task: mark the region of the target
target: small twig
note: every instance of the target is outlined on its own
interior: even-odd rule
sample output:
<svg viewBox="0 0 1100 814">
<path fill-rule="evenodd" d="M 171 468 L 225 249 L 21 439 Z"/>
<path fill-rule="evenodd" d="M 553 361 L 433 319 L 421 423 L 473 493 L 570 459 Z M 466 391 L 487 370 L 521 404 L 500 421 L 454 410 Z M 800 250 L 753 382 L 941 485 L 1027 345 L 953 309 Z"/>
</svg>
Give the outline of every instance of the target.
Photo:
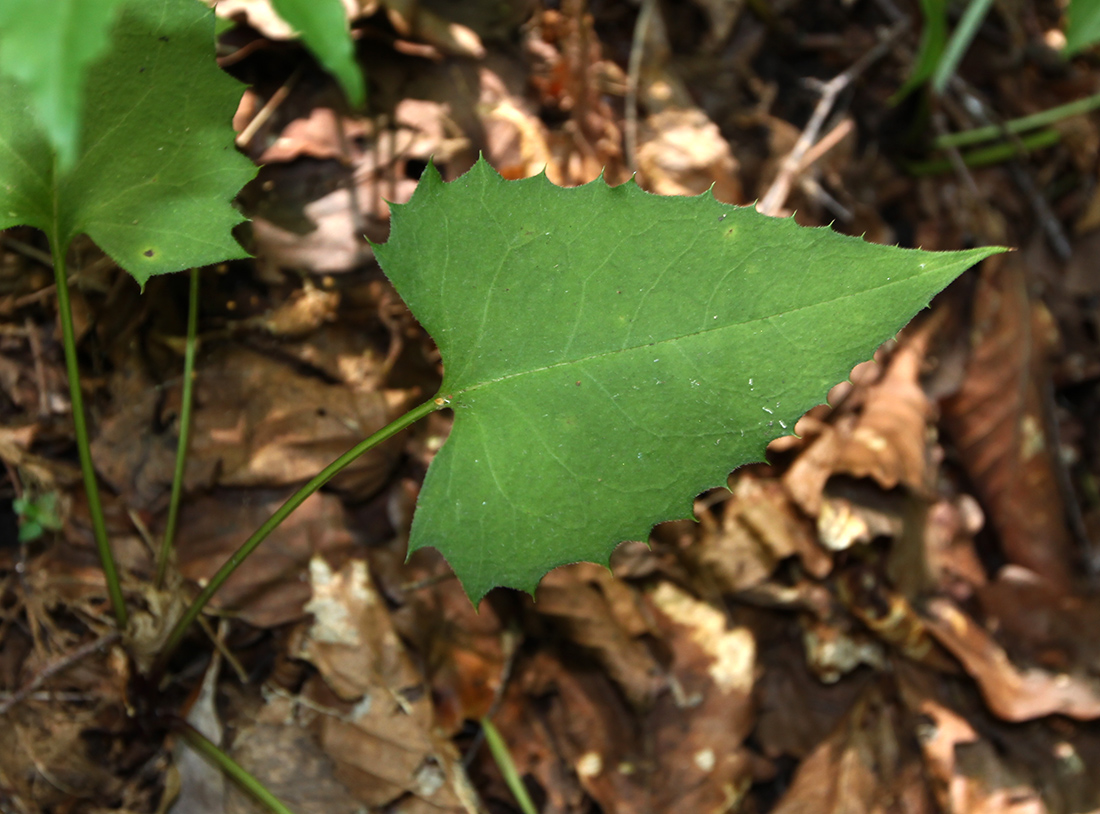
<svg viewBox="0 0 1100 814">
<path fill-rule="evenodd" d="M 823 86 L 820 99 L 810 119 L 794 147 L 784 159 L 777 175 L 764 197 L 757 206 L 758 211 L 768 215 L 775 215 L 784 206 L 792 186 L 807 153 L 817 140 L 819 134 L 841 93 L 872 64 L 885 55 L 893 44 L 909 27 L 909 20 L 905 19 L 894 25 L 875 47 L 870 50 L 848 68 Z"/>
<path fill-rule="evenodd" d="M 1028 199 L 1051 246 L 1062 262 L 1066 262 L 1073 256 L 1073 248 L 1061 224 L 1047 200 L 1036 186 L 1033 177 L 1016 161 L 1011 161 L 1008 166 L 1015 182 Z"/>
<path fill-rule="evenodd" d="M 952 145 L 944 149 L 948 159 L 957 176 L 963 183 L 972 198 L 976 200 L 980 195 L 977 185 L 966 163 L 958 149 Z M 946 133 L 946 123 L 942 113 L 937 112 L 932 117 L 932 124 L 937 133 Z"/>
<path fill-rule="evenodd" d="M 240 149 L 246 149 L 258 131 L 270 118 L 286 99 L 301 75 L 302 69 L 299 65 L 288 78 L 271 97 L 236 138 L 235 143 Z"/>
<path fill-rule="evenodd" d="M 824 136 L 806 152 L 796 170 L 795 175 L 800 175 L 822 158 L 854 130 L 854 122 L 849 118 L 845 118 Z"/>
<path fill-rule="evenodd" d="M 47 666 L 27 684 L 16 691 L 8 698 L 0 703 L 0 715 L 2 715 L 37 691 L 49 679 L 90 655 L 114 644 L 120 640 L 121 634 L 117 631 L 112 631 L 93 641 L 80 646 L 59 660 Z"/>
<path fill-rule="evenodd" d="M 44 418 L 49 415 L 49 398 L 46 375 L 41 343 L 34 323 L 28 316 L 24 322 L 27 332 L 27 337 L 31 352 L 38 396 L 38 418 Z"/>
<path fill-rule="evenodd" d="M 6 235 L 0 237 L 0 243 L 6 247 L 38 262 L 51 269 L 53 268 L 53 260 L 49 254 L 26 243 L 17 239 Z"/>
<path fill-rule="evenodd" d="M 1067 261 L 1072 255 L 1072 247 L 1060 222 L 1045 198 L 1036 187 L 1033 179 L 1017 161 L 1011 161 L 1009 165 L 1014 181 L 1028 199 L 1044 231 L 1051 246 L 1062 261 Z M 962 95 L 967 106 L 984 125 L 996 127 L 1004 131 L 1011 143 L 1016 147 L 1017 157 L 1027 155 L 1027 148 L 1023 139 L 1003 122 L 996 121 L 996 115 L 964 79 L 954 76 L 951 82 L 951 87 Z"/>
<path fill-rule="evenodd" d="M 636 21 L 628 65 L 627 84 L 625 98 L 625 117 L 626 159 L 628 168 L 632 173 L 637 171 L 638 123 L 638 88 L 646 37 L 656 0 L 642 0 L 642 4 Z"/>
</svg>

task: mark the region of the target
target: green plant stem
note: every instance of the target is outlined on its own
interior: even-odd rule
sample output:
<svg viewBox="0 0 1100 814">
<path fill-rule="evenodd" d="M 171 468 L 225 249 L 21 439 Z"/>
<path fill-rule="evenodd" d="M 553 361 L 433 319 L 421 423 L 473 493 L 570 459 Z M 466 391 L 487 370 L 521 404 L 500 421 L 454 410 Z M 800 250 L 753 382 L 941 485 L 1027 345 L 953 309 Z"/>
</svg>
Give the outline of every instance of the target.
<svg viewBox="0 0 1100 814">
<path fill-rule="evenodd" d="M 967 146 L 1001 137 L 1007 134 L 1015 134 L 1050 125 L 1063 119 L 1089 112 L 1100 107 L 1100 93 L 1027 116 L 1011 120 L 1001 125 L 993 125 L 971 129 L 962 132 L 945 134 L 936 138 L 933 142 L 934 149 L 944 149 Z"/>
<path fill-rule="evenodd" d="M 197 343 L 197 324 L 200 274 L 198 269 L 190 269 L 189 304 L 180 415 L 180 428 L 167 522 L 158 559 L 155 586 L 159 591 L 163 587 L 178 520 L 178 512 L 181 499 L 191 424 L 194 384 L 194 366 Z"/>
<path fill-rule="evenodd" d="M 932 77 L 932 87 L 937 94 L 942 94 L 948 82 L 955 72 L 959 63 L 971 44 L 992 4 L 992 0 L 970 0 L 955 30 L 952 34 Z"/>
<path fill-rule="evenodd" d="M 1021 155 L 1021 147 L 1026 151 L 1051 146 L 1060 140 L 1060 132 L 1048 129 L 1022 137 L 1018 142 L 1008 142 L 996 144 L 962 154 L 963 163 L 968 167 L 974 168 L 1002 162 Z M 948 159 L 937 159 L 929 161 L 911 163 L 906 166 L 912 175 L 930 175 L 951 171 L 952 165 Z"/>
<path fill-rule="evenodd" d="M 93 534 L 117 625 L 120 631 L 127 627 L 128 615 L 117 569 L 107 534 L 105 520 L 95 472 L 92 463 L 82 395 L 72 314 L 65 264 L 64 250 L 55 248 L 62 242 L 51 239 L 51 244 L 64 352 L 74 426 L 79 457 L 92 525 Z"/>
<path fill-rule="evenodd" d="M 387 440 L 428 414 L 445 406 L 446 402 L 441 398 L 433 398 L 411 410 L 359 443 L 335 460 L 296 492 L 258 528 L 218 571 L 193 601 L 176 624 L 157 659 L 152 673 L 156 676 L 162 672 L 167 660 L 182 640 L 187 630 L 199 615 L 205 606 L 238 566 L 254 551 L 256 547 L 302 503 L 358 457 Z"/>
<path fill-rule="evenodd" d="M 233 779 L 258 800 L 276 814 L 294 814 L 288 807 L 273 794 L 258 780 L 237 763 L 231 757 L 185 720 L 177 719 L 174 726 L 191 747 L 210 760 L 227 775 Z"/>
<path fill-rule="evenodd" d="M 488 717 L 483 717 L 480 721 L 486 742 L 507 786 L 514 796 L 524 814 L 537 814 L 537 810 L 524 785 L 513 760 L 507 745 L 499 732 Z"/>
</svg>

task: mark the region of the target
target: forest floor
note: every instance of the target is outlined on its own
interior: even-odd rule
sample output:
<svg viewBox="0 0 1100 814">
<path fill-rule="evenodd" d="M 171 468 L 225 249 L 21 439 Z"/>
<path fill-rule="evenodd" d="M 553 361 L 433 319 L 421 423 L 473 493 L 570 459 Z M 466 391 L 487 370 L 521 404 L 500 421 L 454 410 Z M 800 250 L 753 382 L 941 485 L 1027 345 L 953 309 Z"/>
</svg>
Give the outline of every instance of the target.
<svg viewBox="0 0 1100 814">
<path fill-rule="evenodd" d="M 880 242 L 938 250 L 999 243 L 1017 248 L 966 273 L 905 330 L 768 450 L 769 463 L 742 467 L 695 503 L 697 520 L 658 525 L 649 541 L 621 545 L 611 570 L 585 563 L 553 570 L 532 597 L 496 589 L 475 612 L 441 557 L 430 548 L 404 558 L 419 483 L 449 429 L 443 412 L 360 459 L 271 536 L 214 600 L 217 611 L 181 648 L 156 703 L 188 718 L 297 812 L 518 812 L 480 721 L 494 722 L 537 809 L 548 814 L 672 812 L 1100 812 L 1100 506 L 1100 113 L 1061 120 L 1041 148 L 1011 138 L 993 164 L 933 143 L 937 137 L 1038 112 L 1100 92 L 1100 60 L 1059 56 L 1060 8 L 1035 0 L 996 4 L 945 92 L 895 96 L 915 68 L 922 26 L 918 3 L 901 0 L 684 0 L 655 3 L 644 27 L 636 5 L 618 0 L 411 2 L 372 1 L 354 24 L 371 93 L 368 114 L 345 111 L 338 90 L 259 0 L 225 0 L 220 9 L 241 23 L 221 37 L 222 67 L 250 84 L 235 121 L 241 149 L 264 166 L 240 200 L 251 221 L 238 235 L 256 258 L 202 270 L 196 400 L 173 582 L 164 593 L 149 588 L 175 463 L 188 277 L 154 278 L 143 293 L 89 242 L 75 248 L 72 288 L 96 461 L 126 592 L 154 650 L 166 619 L 295 488 L 370 432 L 436 391 L 440 356 L 378 269 L 367 241 L 386 239 L 389 202 L 407 201 L 429 159 L 451 180 L 483 154 L 508 179 L 544 172 L 557 185 L 629 180 L 664 195 L 702 194 Z M 135 671 L 116 641 L 80 481 L 48 253 L 31 229 L 0 235 L 0 812 L 246 812 L 262 808 L 174 738 L 135 724 Z M 41 534 L 20 544 L 14 505 L 17 497 L 35 501 Z"/>
</svg>

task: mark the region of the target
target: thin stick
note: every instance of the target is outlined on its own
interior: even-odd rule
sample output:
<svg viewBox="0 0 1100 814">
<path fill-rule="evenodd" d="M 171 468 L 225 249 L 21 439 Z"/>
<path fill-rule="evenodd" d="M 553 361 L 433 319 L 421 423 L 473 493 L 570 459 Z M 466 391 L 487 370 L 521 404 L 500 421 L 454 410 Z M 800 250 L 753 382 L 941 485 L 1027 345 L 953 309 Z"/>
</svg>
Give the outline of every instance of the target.
<svg viewBox="0 0 1100 814">
<path fill-rule="evenodd" d="M 644 54 L 646 37 L 656 0 L 643 0 L 635 26 L 628 66 L 627 85 L 624 103 L 626 120 L 625 124 L 626 148 L 626 159 L 629 170 L 633 173 L 637 171 L 638 121 L 637 99 L 642 59 Z"/>
<path fill-rule="evenodd" d="M 155 678 L 162 674 L 170 657 L 181 642 L 188 629 L 212 597 L 241 563 L 302 503 L 358 457 L 397 434 L 421 418 L 445 406 L 447 402 L 444 398 L 433 398 L 411 410 L 359 443 L 335 460 L 286 500 L 278 510 L 254 532 L 217 572 L 193 601 L 176 624 L 169 636 L 152 669 L 152 674 Z"/>
<path fill-rule="evenodd" d="M 37 248 L 17 239 L 6 235 L 0 237 L 0 244 L 12 250 L 20 253 L 50 268 L 53 268 L 53 259 L 49 254 Z"/>
<path fill-rule="evenodd" d="M 200 275 L 198 269 L 190 269 L 189 304 L 181 400 L 180 427 L 167 522 L 158 559 L 155 586 L 158 591 L 163 588 L 178 521 L 178 513 L 181 500 L 191 425 L 194 385 L 194 365 L 197 346 L 197 320 L 199 304 L 199 289 Z"/>
<path fill-rule="evenodd" d="M 806 153 L 817 140 L 820 131 L 831 112 L 839 95 L 868 67 L 887 53 L 894 42 L 909 28 L 910 20 L 906 19 L 894 25 L 880 42 L 844 71 L 823 86 L 821 96 L 810 119 L 794 147 L 784 159 L 777 175 L 764 197 L 757 206 L 758 211 L 768 215 L 775 215 L 784 205 Z"/>
<path fill-rule="evenodd" d="M 128 623 L 128 614 L 122 592 L 118 573 L 108 539 L 104 515 L 95 472 L 92 463 L 81 388 L 71 307 L 65 267 L 65 257 L 55 248 L 53 261 L 57 294 L 59 319 L 61 324 L 64 353 L 78 453 L 91 518 L 93 534 L 118 628 L 123 631 Z M 57 246 L 58 241 L 51 240 L 51 247 Z"/>
<path fill-rule="evenodd" d="M 277 109 L 286 99 L 301 75 L 302 69 L 299 65 L 277 90 L 256 115 L 244 128 L 234 141 L 240 149 L 247 149 L 250 143 L 258 131 L 270 118 Z"/>
<path fill-rule="evenodd" d="M 121 637 L 120 632 L 116 630 L 106 634 L 91 642 L 86 643 L 78 647 L 60 659 L 46 666 L 28 683 L 14 692 L 6 699 L 0 703 L 0 715 L 6 714 L 12 708 L 25 700 L 41 688 L 44 683 L 54 676 L 76 663 L 96 652 L 112 645 L 119 641 Z"/>
</svg>

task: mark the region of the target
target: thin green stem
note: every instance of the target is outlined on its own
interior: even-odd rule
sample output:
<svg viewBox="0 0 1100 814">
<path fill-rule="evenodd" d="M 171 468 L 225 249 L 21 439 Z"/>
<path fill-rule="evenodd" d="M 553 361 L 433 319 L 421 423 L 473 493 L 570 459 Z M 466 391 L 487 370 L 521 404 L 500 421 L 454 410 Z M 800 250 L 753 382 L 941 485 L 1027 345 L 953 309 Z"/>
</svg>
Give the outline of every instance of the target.
<svg viewBox="0 0 1100 814">
<path fill-rule="evenodd" d="M 943 149 L 966 146 L 1002 137 L 1007 134 L 1016 134 L 1041 127 L 1045 127 L 1067 118 L 1087 113 L 1100 107 L 1100 93 L 1027 116 L 1011 120 L 999 125 L 992 125 L 939 136 L 933 142 L 934 149 Z"/>
<path fill-rule="evenodd" d="M 51 244 L 65 361 L 70 391 L 71 406 L 79 457 L 92 525 L 93 534 L 106 582 L 108 592 L 119 630 L 125 630 L 128 623 L 128 615 L 117 569 L 110 546 L 95 471 L 92 463 L 81 388 L 72 313 L 65 264 L 64 253 L 55 249 L 59 241 L 51 240 Z"/>
<path fill-rule="evenodd" d="M 1060 140 L 1060 134 L 1057 130 L 1047 129 L 1021 137 L 1018 141 L 1001 143 L 978 149 L 962 154 L 962 158 L 965 165 L 972 168 L 990 165 L 1009 160 L 1020 155 L 1022 151 L 1028 151 L 1051 146 Z M 952 165 L 948 159 L 938 159 L 929 161 L 909 163 L 906 168 L 912 175 L 931 175 L 951 171 Z"/>
<path fill-rule="evenodd" d="M 174 722 L 176 729 L 193 749 L 212 761 L 215 765 L 276 814 L 293 814 L 293 812 L 258 780 L 215 744 L 185 720 L 178 719 Z"/>
<path fill-rule="evenodd" d="M 190 433 L 194 385 L 194 366 L 197 343 L 197 324 L 200 274 L 198 269 L 190 269 L 190 289 L 180 417 L 180 428 L 167 522 L 158 559 L 155 586 L 159 590 L 163 588 L 178 520 Z"/>
<path fill-rule="evenodd" d="M 296 492 L 266 521 L 258 528 L 218 571 L 193 601 L 173 629 L 153 668 L 154 676 L 161 674 L 168 659 L 182 640 L 188 629 L 209 601 L 234 571 L 259 545 L 274 530 L 302 503 L 358 457 L 387 440 L 428 414 L 445 406 L 446 402 L 441 398 L 434 398 L 411 410 L 359 443 L 335 460 Z"/>
<path fill-rule="evenodd" d="M 514 796 L 524 814 L 537 814 L 537 810 L 524 785 L 513 760 L 507 745 L 499 732 L 488 717 L 483 717 L 480 722 L 485 736 L 486 742 L 507 786 Z"/>
</svg>

